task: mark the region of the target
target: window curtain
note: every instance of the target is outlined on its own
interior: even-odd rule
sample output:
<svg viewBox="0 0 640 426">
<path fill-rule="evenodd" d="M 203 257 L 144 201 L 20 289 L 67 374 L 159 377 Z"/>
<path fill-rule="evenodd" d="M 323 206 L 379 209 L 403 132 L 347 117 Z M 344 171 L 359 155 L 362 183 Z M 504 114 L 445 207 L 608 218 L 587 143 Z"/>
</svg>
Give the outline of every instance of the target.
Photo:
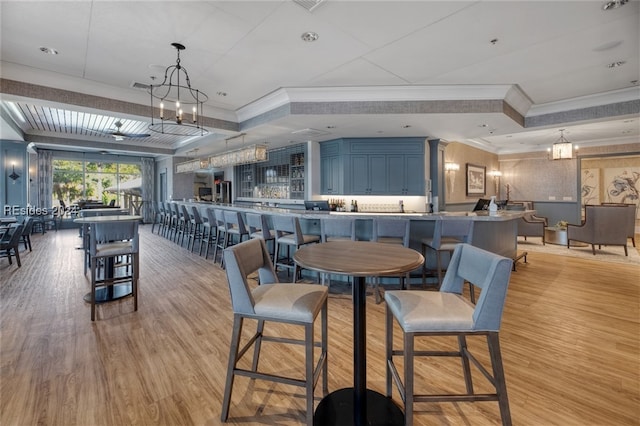
<svg viewBox="0 0 640 426">
<path fill-rule="evenodd" d="M 142 209 L 142 214 L 144 223 L 152 223 L 154 219 L 154 210 L 153 205 L 155 197 L 154 198 L 155 166 L 155 160 L 152 158 L 141 157 L 142 190 L 142 198 L 143 202 Z"/>
<path fill-rule="evenodd" d="M 38 168 L 38 207 L 50 209 L 53 205 L 52 195 L 53 191 L 53 168 L 52 164 L 53 152 L 49 150 L 38 150 L 37 158 Z"/>
</svg>

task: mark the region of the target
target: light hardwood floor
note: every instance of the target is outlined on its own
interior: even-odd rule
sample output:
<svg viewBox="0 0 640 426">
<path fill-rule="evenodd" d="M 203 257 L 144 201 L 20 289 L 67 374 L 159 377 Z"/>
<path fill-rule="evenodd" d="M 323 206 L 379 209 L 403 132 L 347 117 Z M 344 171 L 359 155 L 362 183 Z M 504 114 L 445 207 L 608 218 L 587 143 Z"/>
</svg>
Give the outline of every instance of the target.
<svg viewBox="0 0 640 426">
<path fill-rule="evenodd" d="M 97 322 L 91 323 L 89 306 L 81 299 L 89 288 L 83 270 L 77 230 L 64 230 L 33 236 L 33 253 L 23 252 L 23 268 L 8 265 L 7 259 L 0 259 L 1 340 L 0 345 L 0 425 L 218 425 L 219 420 L 232 320 L 225 274 L 218 266 L 153 233 L 147 225 L 142 226 L 139 310 L 133 313 L 131 299 L 99 306 Z M 558 256 L 530 253 L 527 264 L 520 263 L 512 276 L 503 319 L 501 339 L 512 418 L 515 425 L 638 425 L 640 416 L 640 290 L 640 267 Z M 229 424 L 301 424 L 305 418 L 303 392 L 297 388 L 238 377 L 233 395 Z M 329 390 L 335 390 L 352 385 L 352 312 L 349 294 L 331 293 L 329 304 Z M 421 404 L 416 405 L 416 425 L 492 425 L 500 423 L 497 402 Z M 367 304 L 368 387 L 384 393 L 384 304 L 376 305 L 370 295 Z M 463 390 L 458 361 L 437 358 L 416 367 L 424 390 Z M 271 346 L 263 347 L 262 368 L 294 374 L 302 370 L 302 351 Z M 266 327 L 269 332 L 301 336 L 301 329 Z M 484 343 L 472 341 L 469 345 L 486 360 Z M 477 376 L 476 383 L 482 390 L 483 378 Z M 320 399 L 320 385 L 315 396 Z"/>
</svg>

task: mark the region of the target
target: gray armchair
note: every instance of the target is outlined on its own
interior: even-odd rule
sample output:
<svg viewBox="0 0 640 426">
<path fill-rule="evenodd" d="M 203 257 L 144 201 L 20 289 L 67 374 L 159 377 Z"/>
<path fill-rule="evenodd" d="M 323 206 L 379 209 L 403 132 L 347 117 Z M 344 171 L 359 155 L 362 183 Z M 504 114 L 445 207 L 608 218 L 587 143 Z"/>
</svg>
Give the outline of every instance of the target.
<svg viewBox="0 0 640 426">
<path fill-rule="evenodd" d="M 542 237 L 542 244 L 545 245 L 545 236 L 546 218 L 538 218 L 531 214 L 532 215 L 526 215 L 520 218 L 517 223 L 518 231 L 518 236 L 523 236 L 526 242 L 527 237 Z"/>
<path fill-rule="evenodd" d="M 580 225 L 575 225 L 569 224 L 567 227 L 567 246 L 569 249 L 571 240 L 591 244 L 594 256 L 596 243 L 600 248 L 602 245 L 623 246 L 625 255 L 628 256 L 627 246 L 628 228 L 627 224 L 629 215 L 627 206 L 617 205 L 585 205 L 585 221 Z"/>
<path fill-rule="evenodd" d="M 615 203 L 600 203 L 603 205 L 607 205 L 622 206 L 627 208 L 627 219 L 625 223 L 625 229 L 627 229 L 627 238 L 631 238 L 633 247 L 636 247 L 635 240 L 635 231 L 636 213 L 637 207 L 635 204 Z"/>
</svg>

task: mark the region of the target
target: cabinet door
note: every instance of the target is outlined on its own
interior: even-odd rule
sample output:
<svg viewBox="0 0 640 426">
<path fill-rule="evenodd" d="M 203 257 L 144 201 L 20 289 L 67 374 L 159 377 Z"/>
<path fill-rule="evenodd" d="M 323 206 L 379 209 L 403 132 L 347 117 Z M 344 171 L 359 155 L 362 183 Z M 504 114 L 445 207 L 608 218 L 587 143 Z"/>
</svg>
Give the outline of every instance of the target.
<svg viewBox="0 0 640 426">
<path fill-rule="evenodd" d="M 412 156 L 408 155 L 405 159 L 405 168 L 406 172 L 405 179 L 405 193 L 408 195 L 418 195 L 423 196 L 425 193 L 424 183 L 425 185 L 424 166 L 424 160 L 423 156 Z"/>
<path fill-rule="evenodd" d="M 389 195 L 401 195 L 405 193 L 406 184 L 405 184 L 407 172 L 406 168 L 405 155 L 388 155 L 386 164 L 388 183 L 388 191 Z"/>
<path fill-rule="evenodd" d="M 361 195 L 369 194 L 369 170 L 368 155 L 351 155 L 350 157 L 348 175 L 349 175 L 349 179 L 345 187 L 346 194 Z"/>
<path fill-rule="evenodd" d="M 384 194 L 388 193 L 388 180 L 386 155 L 370 155 L 368 161 L 368 175 L 369 183 L 368 194 Z"/>
<path fill-rule="evenodd" d="M 321 193 L 327 195 L 332 195 L 342 194 L 342 178 L 343 174 L 341 157 L 337 156 L 321 157 Z"/>
</svg>

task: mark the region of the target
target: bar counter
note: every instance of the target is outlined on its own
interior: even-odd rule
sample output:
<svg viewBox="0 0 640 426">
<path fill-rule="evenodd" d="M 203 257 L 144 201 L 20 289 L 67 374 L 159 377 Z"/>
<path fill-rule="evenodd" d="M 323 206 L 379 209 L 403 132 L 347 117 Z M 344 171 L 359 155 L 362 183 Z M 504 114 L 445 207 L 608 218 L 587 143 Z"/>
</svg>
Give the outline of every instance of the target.
<svg viewBox="0 0 640 426">
<path fill-rule="evenodd" d="M 450 212 L 428 213 L 415 212 L 401 213 L 346 212 L 324 211 L 308 211 L 300 209 L 288 209 L 265 206 L 248 206 L 203 202 L 175 201 L 181 204 L 197 206 L 205 218 L 207 208 L 215 208 L 245 212 L 256 212 L 270 215 L 287 215 L 300 217 L 301 227 L 304 233 L 320 235 L 320 220 L 336 217 L 352 217 L 356 219 L 356 236 L 358 240 L 370 240 L 372 232 L 372 218 L 410 219 L 411 223 L 411 234 L 410 247 L 421 252 L 421 242 L 422 238 L 433 236 L 434 224 L 437 219 L 444 216 L 451 217 L 457 217 L 474 221 L 473 245 L 515 260 L 517 256 L 517 220 L 528 211 L 500 211 L 495 215 L 490 215 L 486 212 Z M 427 252 L 427 266 L 431 268 L 435 267 L 435 260 L 431 254 Z"/>
</svg>

